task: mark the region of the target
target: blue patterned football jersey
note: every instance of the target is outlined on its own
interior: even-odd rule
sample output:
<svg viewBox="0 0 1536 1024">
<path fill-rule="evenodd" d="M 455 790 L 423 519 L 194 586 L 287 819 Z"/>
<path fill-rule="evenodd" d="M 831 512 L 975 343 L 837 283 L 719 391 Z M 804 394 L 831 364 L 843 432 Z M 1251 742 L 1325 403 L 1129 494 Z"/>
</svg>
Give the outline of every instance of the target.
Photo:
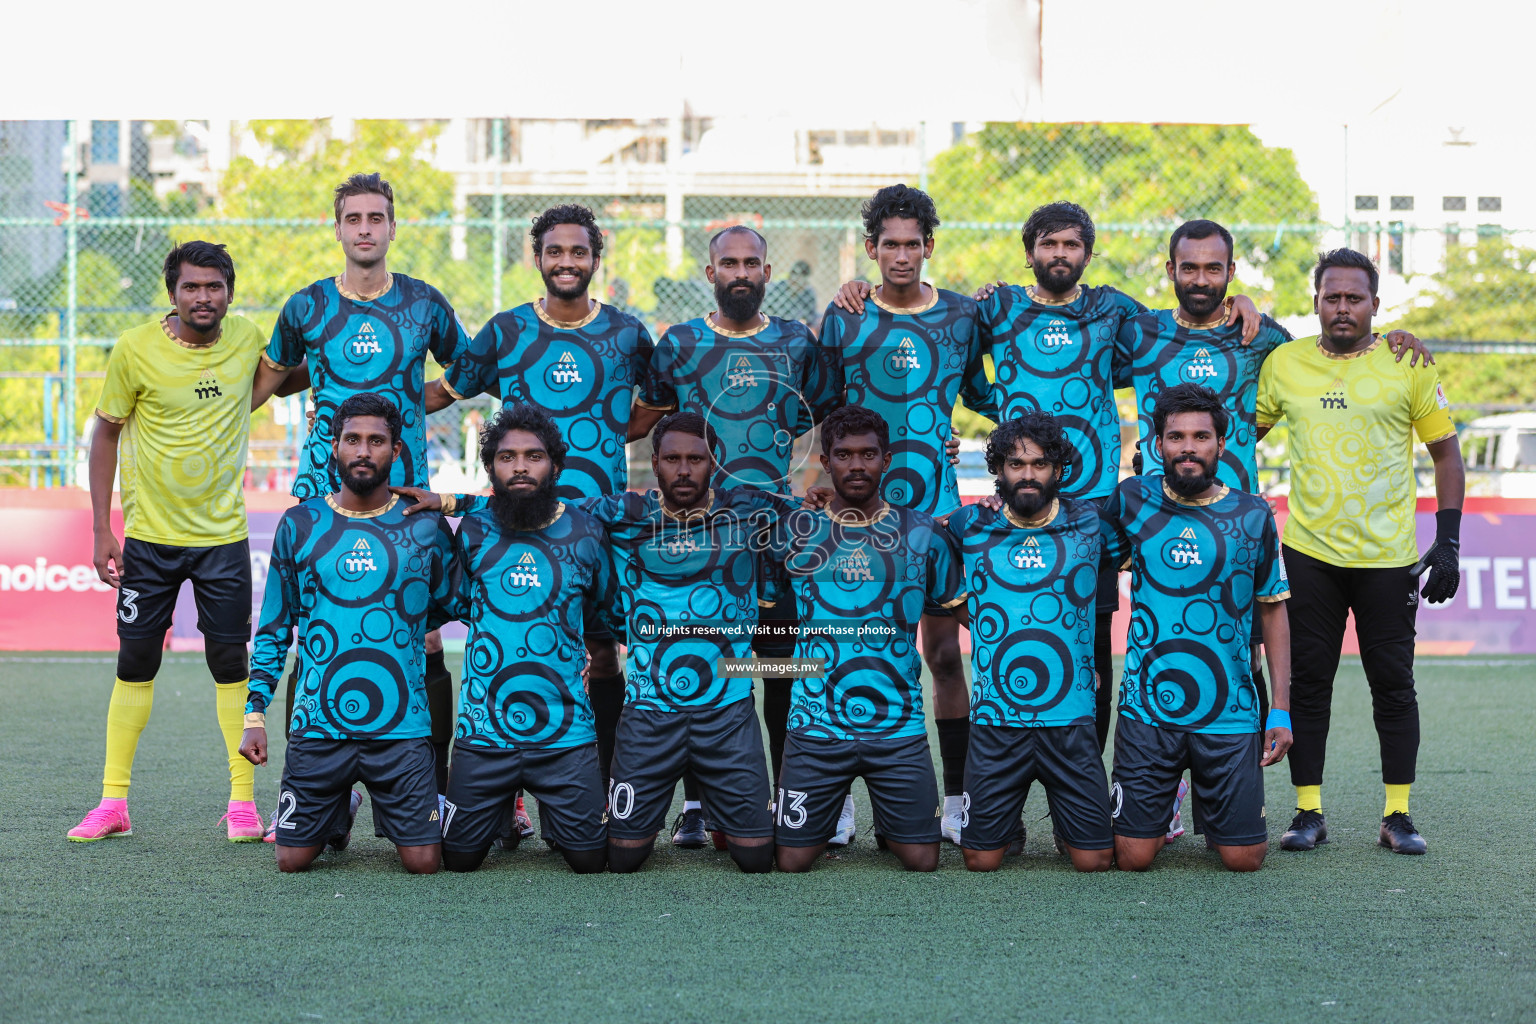
<svg viewBox="0 0 1536 1024">
<path fill-rule="evenodd" d="M 412 277 L 393 273 L 388 290 L 367 302 L 340 290 L 338 277 L 320 280 L 292 295 L 284 305 L 263 358 L 270 364 L 282 368 L 294 367 L 307 357 L 316 414 L 291 491 L 301 501 L 337 492 L 341 486 L 332 455 L 334 413 L 346 397 L 365 392 L 377 393 L 396 403 L 402 418 L 402 449 L 391 470 L 391 485 L 429 487 L 429 469 L 426 456 L 424 360 L 429 352 L 440 365 L 448 366 L 465 353 L 470 342 L 452 307 L 437 289 Z"/>
<path fill-rule="evenodd" d="M 628 641 L 626 706 L 648 711 L 681 712 L 720 708 L 751 696 L 751 677 L 720 677 L 716 669 L 721 658 L 749 658 L 759 617 L 759 581 L 769 531 L 798 503 L 752 488 L 714 489 L 706 513 L 676 514 L 662 507 L 659 492 L 627 492 L 587 502 L 586 507 L 606 526 L 613 562 L 617 607 Z"/>
<path fill-rule="evenodd" d="M 1113 363 L 1118 332 L 1125 321 L 1145 311 L 1144 305 L 1111 287 L 1083 287 L 1071 303 L 1050 306 L 1036 301 L 1025 287 L 1006 284 L 981 303 L 981 321 L 990 333 L 990 352 L 995 368 L 994 399 L 1001 421 L 1035 410 L 1054 414 L 1077 453 L 1064 475 L 1060 493 L 1070 497 L 1101 497 L 1110 493 L 1117 484 L 1121 453 L 1120 418 L 1112 395 L 1118 373 Z"/>
<path fill-rule="evenodd" d="M 929 303 L 909 310 L 886 305 L 872 292 L 865 301 L 865 313 L 857 316 L 830 304 L 822 322 L 821 344 L 836 366 L 847 404 L 871 409 L 886 419 L 890 432 L 891 465 L 882 478 L 882 495 L 887 501 L 934 515 L 948 514 L 961 506 L 954 468 L 945 451 L 957 396 L 973 411 L 997 418 L 982 357 L 986 342 L 978 323 L 978 306 L 974 300 L 950 291 L 932 289 Z"/>
<path fill-rule="evenodd" d="M 649 331 L 634 317 L 598 302 L 584 321 L 572 323 L 551 319 L 544 311 L 541 299 L 497 314 L 476 334 L 465 357 L 456 360 L 444 375 L 444 385 L 456 399 L 490 392 L 505 402 L 526 402 L 548 413 L 570 446 L 556 492 L 567 501 L 621 492 L 627 487 L 626 438 L 633 398 L 650 407 L 666 407 L 671 397 L 658 395 L 649 383 L 653 344 Z"/>
<path fill-rule="evenodd" d="M 1231 416 L 1224 454 L 1218 468 L 1218 480 L 1228 486 L 1251 493 L 1257 491 L 1256 442 L 1256 406 L 1258 379 L 1262 363 L 1274 349 L 1292 338 L 1288 332 L 1268 316 L 1263 317 L 1259 333 L 1248 347 L 1241 344 L 1241 323 L 1204 328 L 1184 326 L 1171 310 L 1146 312 L 1125 322 L 1117 338 L 1116 365 L 1127 371 L 1136 395 L 1139 420 L 1138 436 L 1145 474 L 1164 472 L 1153 438 L 1153 408 L 1163 390 L 1182 383 L 1196 383 L 1214 390 Z"/>
<path fill-rule="evenodd" d="M 959 556 L 953 536 L 926 513 L 889 504 L 869 522 L 837 520 L 828 509 L 790 512 L 773 536 L 774 569 L 795 593 L 799 632 L 794 658 L 825 660 L 825 675 L 795 678 L 788 727 L 811 736 L 838 739 L 897 738 L 921 735 L 926 731 L 920 682 L 921 661 L 915 639 L 925 604 L 953 607 L 966 599 Z"/>
<path fill-rule="evenodd" d="M 1250 635 L 1255 602 L 1277 602 L 1290 597 L 1272 511 L 1262 498 L 1223 485 L 1218 496 L 1194 502 L 1177 497 L 1166 485 L 1164 476 L 1139 476 L 1122 481 L 1105 509 L 1107 547 L 1115 559 L 1129 558 L 1133 574 L 1132 611 L 1120 698 L 1119 712 L 1150 726 L 1219 734 L 1259 731 L 1257 693 L 1251 674 Z"/>
<path fill-rule="evenodd" d="M 586 660 L 583 609 L 586 599 L 609 600 L 610 564 L 602 525 L 581 510 L 561 503 L 551 522 L 535 530 L 508 531 L 485 504 L 463 516 L 456 537 L 458 571 L 451 612 L 467 626 L 456 738 L 469 746 L 500 748 L 563 748 L 595 742 L 594 718 L 582 678 Z"/>
<path fill-rule="evenodd" d="M 395 496 L 378 512 L 356 513 L 341 509 L 330 495 L 305 501 L 285 511 L 274 533 L 267 583 L 252 658 L 247 712 L 265 712 L 284 670 L 295 629 L 298 633 L 298 681 L 290 719 L 291 735 L 327 739 L 403 739 L 429 736 L 430 725 L 425 692 L 425 634 L 448 620 L 454 563 L 453 532 L 441 516 L 432 514 L 402 515 L 405 504 Z"/>
<path fill-rule="evenodd" d="M 763 316 L 761 326 L 749 332 L 731 332 L 717 329 L 709 316 L 671 327 L 658 342 L 652 362 L 660 406 L 701 414 L 715 430 L 723 447 L 717 479 L 719 487 L 750 486 L 788 495 L 792 444 L 841 402 L 832 366 L 816 337 L 802 323 Z"/>
<path fill-rule="evenodd" d="M 957 539 L 963 560 L 970 618 L 972 677 L 970 721 L 979 724 L 1014 727 L 1061 726 L 1093 722 L 1095 706 L 1094 656 L 1096 579 L 1105 553 L 1101 540 L 1099 508 L 1091 501 L 1059 498 L 1044 525 L 1029 527 L 1006 507 L 997 511 L 969 504 L 949 519 L 948 527 Z"/>
</svg>

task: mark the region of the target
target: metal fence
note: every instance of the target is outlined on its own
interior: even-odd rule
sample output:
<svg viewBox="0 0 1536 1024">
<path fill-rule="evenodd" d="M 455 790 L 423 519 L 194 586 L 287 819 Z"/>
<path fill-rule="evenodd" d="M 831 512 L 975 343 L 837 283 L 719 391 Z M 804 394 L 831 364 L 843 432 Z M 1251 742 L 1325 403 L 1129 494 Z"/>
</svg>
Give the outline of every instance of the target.
<svg viewBox="0 0 1536 1024">
<path fill-rule="evenodd" d="M 930 191 L 943 219 L 927 279 L 967 292 L 983 281 L 1027 277 L 1018 228 L 1034 205 L 1066 197 L 1091 210 L 1100 232 L 1088 281 L 1115 285 L 1153 305 L 1173 304 L 1163 270 L 1168 232 L 1183 219 L 1207 216 L 1225 223 L 1237 236 L 1238 286 L 1276 316 L 1298 316 L 1310 309 L 1310 269 L 1319 245 L 1351 244 L 1379 260 L 1403 321 L 1447 351 L 1487 352 L 1514 365 L 1486 363 L 1475 389 L 1455 396 L 1478 407 L 1522 407 L 1536 399 L 1536 240 L 1495 221 L 1495 211 L 1448 212 L 1433 224 L 1399 220 L 1394 210 L 1356 212 L 1352 223 L 1326 225 L 1289 151 L 1265 147 L 1246 127 L 1204 126 L 993 124 L 955 132 L 942 149 L 926 136 L 876 130 L 796 133 L 793 153 L 779 162 L 723 159 L 699 143 L 707 122 L 668 134 L 640 124 L 614 136 L 611 126 L 585 129 L 591 137 L 617 137 L 610 155 L 569 170 L 541 160 L 513 122 L 482 122 L 467 144 L 443 123 L 357 122 L 344 137 L 326 122 L 249 122 L 223 140 L 192 122 L 0 122 L 0 485 L 48 486 L 84 483 L 85 451 L 108 352 L 118 334 L 168 308 L 159 265 L 171 244 L 196 237 L 227 243 L 237 264 L 236 310 L 269 329 L 288 294 L 343 267 L 331 224 L 330 189 L 352 170 L 381 170 L 396 186 L 398 227 L 390 268 L 428 280 L 447 294 L 472 332 L 496 311 L 542 294 L 526 233 L 531 218 L 554 202 L 581 202 L 598 212 L 606 249 L 594 293 L 661 328 L 713 309 L 713 295 L 702 274 L 708 236 L 726 224 L 749 223 L 769 237 L 773 276 L 765 309 L 815 324 L 840 281 L 874 275 L 863 248 L 859 207 L 879 186 L 902 180 Z M 274 402 L 255 419 L 248 486 L 285 488 L 304 429 L 302 407 L 296 399 Z M 463 460 L 466 435 L 483 403 L 454 406 L 429 424 L 437 460 Z M 670 162 L 663 150 L 680 142 L 693 152 Z"/>
</svg>

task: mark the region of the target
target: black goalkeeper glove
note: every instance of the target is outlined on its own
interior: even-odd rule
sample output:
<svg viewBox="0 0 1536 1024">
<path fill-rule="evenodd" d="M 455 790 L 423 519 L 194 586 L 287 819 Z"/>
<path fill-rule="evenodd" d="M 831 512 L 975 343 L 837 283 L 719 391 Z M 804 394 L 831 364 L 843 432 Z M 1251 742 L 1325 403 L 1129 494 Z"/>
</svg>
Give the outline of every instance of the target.
<svg viewBox="0 0 1536 1024">
<path fill-rule="evenodd" d="M 1414 568 L 1415 576 L 1428 571 L 1428 578 L 1421 592 L 1426 602 L 1433 604 L 1441 604 L 1453 598 L 1459 589 L 1460 578 L 1459 555 L 1461 511 L 1457 509 L 1441 509 L 1436 514 L 1436 540 Z"/>
</svg>

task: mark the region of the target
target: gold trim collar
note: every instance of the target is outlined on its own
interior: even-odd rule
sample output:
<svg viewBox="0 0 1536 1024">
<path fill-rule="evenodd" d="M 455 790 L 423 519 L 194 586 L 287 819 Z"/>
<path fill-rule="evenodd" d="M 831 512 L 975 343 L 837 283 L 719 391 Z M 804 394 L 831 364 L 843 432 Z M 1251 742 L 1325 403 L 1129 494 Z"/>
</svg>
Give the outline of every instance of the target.
<svg viewBox="0 0 1536 1024">
<path fill-rule="evenodd" d="M 1383 338 L 1378 334 L 1373 334 L 1373 340 L 1371 344 L 1359 351 L 1346 353 L 1336 353 L 1328 350 L 1323 344 L 1322 336 L 1317 337 L 1316 346 L 1320 353 L 1330 360 L 1345 361 L 1360 358 L 1374 351 L 1381 343 Z"/>
<path fill-rule="evenodd" d="M 579 329 L 591 323 L 598 315 L 602 307 L 602 302 L 589 299 L 591 305 L 588 315 L 580 321 L 564 321 L 556 319 L 548 315 L 543 307 L 544 299 L 540 298 L 533 302 L 536 314 L 542 322 L 558 329 L 573 330 Z"/>
<path fill-rule="evenodd" d="M 342 297 L 358 302 L 373 302 L 388 292 L 393 286 L 393 273 L 387 273 L 384 287 L 378 291 L 367 295 L 353 292 L 343 286 L 342 282 L 344 275 L 337 275 L 334 279 L 335 286 Z"/>
<path fill-rule="evenodd" d="M 1221 317 L 1214 321 L 1205 323 L 1197 323 L 1186 320 L 1180 316 L 1177 307 L 1172 312 L 1172 318 L 1178 326 L 1188 330 L 1205 331 L 1213 330 L 1224 325 L 1230 316 L 1233 303 L 1232 297 L 1227 297 L 1223 302 Z"/>
<path fill-rule="evenodd" d="M 167 338 L 179 346 L 190 350 L 199 351 L 212 348 L 222 338 L 222 324 L 212 340 L 200 344 L 187 342 L 180 338 L 170 327 L 168 322 L 171 317 L 178 314 L 171 312 L 161 319 L 160 325 Z"/>
<path fill-rule="evenodd" d="M 1187 507 L 1201 507 L 1214 504 L 1224 499 L 1230 492 L 1230 488 L 1226 485 L 1220 485 L 1220 491 L 1214 496 L 1202 499 L 1186 499 L 1180 496 L 1169 487 L 1165 476 L 1162 485 L 1165 496 L 1179 505 Z"/>
<path fill-rule="evenodd" d="M 692 520 L 707 517 L 713 509 L 715 501 L 715 493 L 711 487 L 706 493 L 706 502 L 702 505 L 679 511 L 674 511 L 668 508 L 658 489 L 658 505 L 664 515 L 672 520 L 682 523 L 686 523 Z"/>
<path fill-rule="evenodd" d="M 927 302 L 921 305 L 912 307 L 900 307 L 888 304 L 878 296 L 880 285 L 870 291 L 869 300 L 879 308 L 896 315 L 916 315 L 934 308 L 938 301 L 938 288 L 923 282 L 923 287 L 927 287 L 931 291 L 931 296 Z"/>
<path fill-rule="evenodd" d="M 1039 529 L 1047 526 L 1055 520 L 1059 512 L 1059 498 L 1053 498 L 1048 514 L 1042 521 L 1032 523 L 1021 518 L 1016 514 L 1009 504 L 1005 501 L 1002 510 L 1007 520 L 1014 526 L 1025 529 Z"/>
<path fill-rule="evenodd" d="M 839 513 L 833 511 L 830 503 L 822 508 L 824 512 L 836 525 L 852 527 L 866 527 L 875 525 L 892 513 L 890 504 L 882 500 L 881 509 L 873 516 L 866 519 L 850 511 Z"/>
<path fill-rule="evenodd" d="M 338 514 L 350 519 L 367 519 L 377 517 L 391 510 L 400 500 L 398 495 L 392 493 L 389 500 L 385 505 L 375 509 L 361 512 L 354 511 L 342 508 L 335 499 L 334 494 L 326 494 L 325 499 L 329 507 Z"/>
<path fill-rule="evenodd" d="M 546 529 L 558 521 L 564 513 L 567 505 L 563 502 L 558 502 L 552 515 L 547 521 L 532 528 L 528 531 L 520 531 L 523 532 L 534 532 Z"/>
<path fill-rule="evenodd" d="M 769 324 L 769 320 L 766 314 L 759 312 L 760 325 L 748 331 L 733 331 L 725 329 L 719 326 L 715 319 L 716 312 L 710 312 L 705 318 L 707 325 L 719 336 L 733 338 L 743 338 L 753 336 L 766 329 Z"/>
<path fill-rule="evenodd" d="M 1064 300 L 1047 300 L 1038 296 L 1035 285 L 1025 285 L 1025 293 L 1033 303 L 1044 306 L 1067 306 L 1077 301 L 1082 296 L 1083 288 L 1079 283 L 1070 297 Z"/>
</svg>

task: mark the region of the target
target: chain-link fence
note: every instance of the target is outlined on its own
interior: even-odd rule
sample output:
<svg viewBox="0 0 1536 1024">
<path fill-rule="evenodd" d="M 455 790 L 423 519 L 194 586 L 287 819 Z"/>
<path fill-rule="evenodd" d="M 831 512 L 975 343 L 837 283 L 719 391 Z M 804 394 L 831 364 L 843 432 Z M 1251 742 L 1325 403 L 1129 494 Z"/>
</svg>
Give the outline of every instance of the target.
<svg viewBox="0 0 1536 1024">
<path fill-rule="evenodd" d="M 354 170 L 379 170 L 395 184 L 399 222 L 390 268 L 430 281 L 448 296 L 471 332 L 496 311 L 543 294 L 526 231 L 534 215 L 557 202 L 580 202 L 597 212 L 607 238 L 593 293 L 640 316 L 657 330 L 713 309 L 713 294 L 702 273 L 709 235 L 729 224 L 748 223 L 768 236 L 773 273 L 765 310 L 815 324 L 841 281 L 875 276 L 863 246 L 860 204 L 884 184 L 903 180 L 931 192 L 944 221 L 926 277 L 967 293 L 984 281 L 1027 277 L 1018 229 L 1033 206 L 1069 197 L 1094 215 L 1099 234 L 1087 281 L 1115 285 L 1156 307 L 1174 303 L 1163 270 L 1168 233 L 1183 219 L 1211 216 L 1237 236 L 1238 287 L 1278 317 L 1303 317 L 1310 309 L 1310 270 L 1319 246 L 1347 244 L 1373 255 L 1383 270 L 1384 314 L 1435 340 L 1440 351 L 1488 353 L 1442 361 L 1456 401 L 1483 411 L 1536 403 L 1536 237 L 1505 224 L 1484 196 L 1419 217 L 1393 197 L 1344 224 L 1322 224 L 1314 194 L 1288 150 L 1267 147 L 1245 127 L 1177 125 L 956 125 L 941 147 L 927 128 L 796 131 L 779 146 L 738 153 L 708 143 L 709 124 L 479 121 L 411 122 L 0 122 L 0 485 L 83 484 L 86 446 L 108 351 L 119 333 L 167 310 L 159 266 L 170 245 L 196 237 L 227 243 L 238 267 L 234 309 L 269 329 L 288 294 L 343 267 L 331 220 L 330 189 Z M 285 488 L 306 426 L 298 399 L 274 402 L 255 419 L 248 486 Z M 457 405 L 431 421 L 434 465 L 460 462 L 484 402 Z"/>
</svg>

